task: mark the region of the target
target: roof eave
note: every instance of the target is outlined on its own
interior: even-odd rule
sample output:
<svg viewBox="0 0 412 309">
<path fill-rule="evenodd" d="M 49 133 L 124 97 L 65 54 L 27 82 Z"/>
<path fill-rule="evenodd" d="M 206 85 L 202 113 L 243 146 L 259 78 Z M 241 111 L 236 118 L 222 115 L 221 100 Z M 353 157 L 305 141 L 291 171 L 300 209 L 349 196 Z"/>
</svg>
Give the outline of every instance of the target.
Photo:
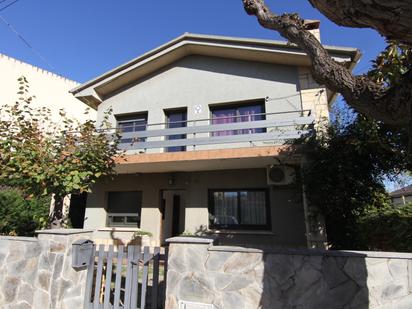
<svg viewBox="0 0 412 309">
<path fill-rule="evenodd" d="M 103 94 L 99 94 L 99 91 L 104 92 L 105 88 L 110 88 L 110 83 L 119 83 L 122 78 L 126 80 L 126 74 L 132 75 L 140 69 L 142 75 L 135 74 L 137 79 L 148 73 L 147 70 L 151 63 L 154 72 L 157 66 L 152 64 L 156 61 L 160 63 L 157 68 L 162 66 L 161 57 L 170 57 L 169 63 L 163 59 L 163 65 L 168 64 L 182 57 L 192 54 L 205 54 L 214 48 L 222 48 L 231 49 L 246 53 L 259 52 L 268 55 L 288 55 L 295 58 L 297 62 L 300 61 L 300 65 L 310 65 L 309 59 L 296 45 L 292 45 L 282 41 L 261 40 L 215 36 L 191 34 L 185 33 L 177 38 L 126 63 L 75 88 L 69 91 L 76 97 L 95 109 L 101 103 Z M 360 57 L 359 50 L 352 48 L 332 46 L 324 46 L 330 54 L 349 62 L 349 69 L 353 69 Z M 303 64 L 302 59 L 306 59 Z"/>
</svg>

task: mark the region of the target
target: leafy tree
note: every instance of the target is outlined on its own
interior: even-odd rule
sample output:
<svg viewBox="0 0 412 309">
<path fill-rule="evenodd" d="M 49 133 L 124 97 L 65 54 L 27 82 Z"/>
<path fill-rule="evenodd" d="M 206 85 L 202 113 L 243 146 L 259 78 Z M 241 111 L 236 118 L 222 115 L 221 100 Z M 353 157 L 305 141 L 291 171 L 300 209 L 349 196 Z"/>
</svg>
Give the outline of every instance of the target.
<svg viewBox="0 0 412 309">
<path fill-rule="evenodd" d="M 362 229 L 368 221 L 368 214 L 377 213 L 386 209 L 391 209 L 390 201 L 384 187 L 383 181 L 389 174 L 394 176 L 408 168 L 407 152 L 404 140 L 406 135 L 401 132 L 395 134 L 382 124 L 368 119 L 361 115 L 357 115 L 353 121 L 347 121 L 338 116 L 336 121 L 329 125 L 325 131 L 316 136 L 312 136 L 303 141 L 307 150 L 308 163 L 304 171 L 305 184 L 309 203 L 317 207 L 325 217 L 327 235 L 330 245 L 335 249 L 367 249 L 380 247 L 363 236 L 368 234 Z"/>
<path fill-rule="evenodd" d="M 410 150 L 412 154 L 412 55 L 411 51 L 412 43 L 412 26 L 410 22 L 412 7 L 412 2 L 407 0 L 393 1 L 376 0 L 372 3 L 365 0 L 352 1 L 308 0 L 311 4 L 330 19 L 339 25 L 363 28 L 368 27 L 376 30 L 390 41 L 387 49 L 378 57 L 370 74 L 354 76 L 344 64 L 334 61 L 316 38 L 310 33 L 304 20 L 296 14 L 275 14 L 266 6 L 263 0 L 242 0 L 246 12 L 250 15 L 255 15 L 259 23 L 265 28 L 277 31 L 285 38 L 299 47 L 306 52 L 312 63 L 312 74 L 315 80 L 329 89 L 342 95 L 349 106 L 358 112 L 372 119 L 383 122 L 397 129 L 405 130 L 409 138 Z"/>
<path fill-rule="evenodd" d="M 15 189 L 2 188 L 4 189 L 0 189 L 0 235 L 9 235 L 32 236 L 34 235 L 35 230 L 44 228 L 47 224 L 50 207 L 50 196 L 48 196 L 37 198 L 25 199 L 23 193 Z"/>
<path fill-rule="evenodd" d="M 362 75 L 353 75 L 344 63 L 339 63 L 334 60 L 310 31 L 307 22 L 296 14 L 277 14 L 271 11 L 263 0 L 242 0 L 246 13 L 257 17 L 259 24 L 268 29 L 276 31 L 290 42 L 296 45 L 306 53 L 311 61 L 311 71 L 315 80 L 329 89 L 342 95 L 348 105 L 355 110 L 356 119 L 352 122 L 331 124 L 326 131 L 307 141 L 310 161 L 305 173 L 305 180 L 309 201 L 320 208 L 326 217 L 328 238 L 334 248 L 359 249 L 384 248 L 383 242 L 368 242 L 361 235 L 371 235 L 370 239 L 398 239 L 401 244 L 400 230 L 408 232 L 407 224 L 411 225 L 410 211 L 395 212 L 391 206 L 383 185 L 383 176 L 412 169 L 412 26 L 411 22 L 412 2 L 407 0 L 393 1 L 376 0 L 372 3 L 366 0 L 351 1 L 307 0 L 317 9 L 335 23 L 342 26 L 374 29 L 387 39 L 387 48 L 377 56 L 369 72 Z M 381 235 L 372 237 L 372 225 L 380 223 Z"/>
<path fill-rule="evenodd" d="M 96 122 L 90 120 L 81 124 L 68 118 L 62 109 L 60 113 L 61 121 L 57 123 L 53 122 L 51 111 L 46 108 L 36 108 L 32 106 L 33 96 L 29 96 L 29 86 L 26 78 L 22 77 L 18 79 L 20 86 L 18 94 L 22 97 L 13 105 L 7 105 L 0 108 L 0 161 L 2 168 L 0 172 L 0 183 L 9 186 L 19 188 L 30 197 L 54 195 L 54 207 L 50 219 L 50 227 L 58 228 L 64 226 L 63 205 L 63 200 L 68 194 L 86 192 L 90 191 L 90 187 L 101 177 L 113 175 L 119 137 L 116 132 L 109 136 L 105 130 L 108 126 L 108 118 L 111 111 L 107 112 L 100 126 L 96 129 Z"/>
</svg>

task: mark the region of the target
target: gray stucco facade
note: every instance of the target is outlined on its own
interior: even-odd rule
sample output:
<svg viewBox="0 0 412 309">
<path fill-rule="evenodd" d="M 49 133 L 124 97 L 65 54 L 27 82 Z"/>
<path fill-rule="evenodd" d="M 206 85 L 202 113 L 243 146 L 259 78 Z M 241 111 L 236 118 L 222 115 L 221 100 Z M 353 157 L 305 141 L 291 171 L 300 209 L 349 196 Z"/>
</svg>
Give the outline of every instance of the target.
<svg viewBox="0 0 412 309">
<path fill-rule="evenodd" d="M 298 68 L 293 66 L 271 64 L 193 55 L 183 58 L 159 71 L 148 76 L 106 99 L 99 107 L 98 118 L 102 118 L 102 111 L 112 107 L 114 115 L 135 113 L 139 111 L 148 111 L 148 123 L 165 123 L 165 117 L 163 110 L 183 107 L 188 109 L 188 120 L 194 120 L 210 118 L 209 105 L 259 99 L 289 97 L 285 100 L 273 101 L 265 105 L 267 113 L 293 110 L 298 111 L 302 109 L 299 88 Z M 201 113 L 195 113 L 194 105 L 202 105 Z M 117 125 L 113 116 L 112 117 L 113 126 Z"/>
<path fill-rule="evenodd" d="M 201 234 L 207 232 L 209 227 L 208 194 L 208 189 L 230 189 L 237 188 L 242 189 L 265 188 L 269 189 L 270 213 L 271 228 L 263 231 L 256 231 L 212 230 L 226 243 L 241 245 L 247 245 L 247 243 L 257 243 L 268 246 L 299 247 L 306 247 L 304 216 L 301 189 L 297 186 L 268 188 L 266 180 L 266 169 L 241 169 L 218 171 L 179 173 L 162 173 L 127 175 L 119 175 L 113 180 L 103 181 L 95 186 L 87 201 L 85 226 L 89 228 L 98 229 L 103 227 L 106 223 L 107 192 L 114 191 L 141 191 L 143 196 L 141 229 L 151 232 L 155 241 L 164 240 L 161 234 L 162 218 L 160 208 L 161 191 L 167 190 L 184 192 L 183 215 L 179 223 L 181 232 L 187 232 L 193 234 Z M 168 184 L 172 176 L 174 180 L 174 185 Z"/>
<path fill-rule="evenodd" d="M 116 126 L 115 116 L 147 111 L 148 123 L 165 123 L 165 110 L 179 108 L 187 108 L 187 120 L 210 119 L 210 106 L 216 104 L 233 103 L 251 100 L 264 100 L 266 97 L 276 99 L 265 102 L 265 112 L 270 113 L 289 111 L 298 111 L 302 110 L 299 88 L 298 67 L 201 56 L 188 56 L 156 73 L 139 81 L 108 98 L 99 106 L 98 113 L 100 118 L 106 109 L 113 108 L 112 125 Z M 127 175 L 122 174 L 112 181 L 104 181 L 96 185 L 88 199 L 87 205 L 85 227 L 100 229 L 106 224 L 107 191 L 141 191 L 143 196 L 141 229 L 151 232 L 156 244 L 164 240 L 161 229 L 162 221 L 159 202 L 162 190 L 183 190 L 185 195 L 183 212 L 179 223 L 181 232 L 194 233 L 209 230 L 208 197 L 208 189 L 243 189 L 264 188 L 270 191 L 271 228 L 264 231 L 217 231 L 221 237 L 230 243 L 258 242 L 262 244 L 282 246 L 306 246 L 304 219 L 301 190 L 297 187 L 281 188 L 269 188 L 267 184 L 265 164 L 259 169 L 249 169 L 210 171 L 177 173 L 151 173 Z M 197 147 L 196 150 L 249 146 L 250 144 L 208 145 Z M 195 112 L 195 105 L 201 105 L 201 112 Z M 163 152 L 161 148 L 146 152 Z M 168 180 L 174 177 L 174 184 L 170 185 Z M 254 146 L 265 146 L 264 141 Z"/>
<path fill-rule="evenodd" d="M 241 138 L 231 142 L 231 134 L 223 137 L 225 143 L 188 144 L 181 153 L 167 153 L 164 147 L 127 150 L 125 160 L 118 164 L 119 175 L 113 179 L 102 179 L 93 188 L 93 192 L 88 195 L 84 227 L 98 230 L 97 235 L 103 238 L 131 238 L 135 228 L 108 228 L 108 201 L 110 193 L 126 191 L 140 192 L 141 200 L 140 229 L 151 232 L 153 244 L 161 244 L 167 238 L 180 233 L 194 234 L 211 233 L 218 235 L 224 242 L 245 245 L 249 243 L 282 247 L 304 247 L 308 245 L 310 232 L 306 220 L 308 213 L 301 182 L 293 181 L 285 185 L 278 185 L 268 182 L 267 168 L 273 164 L 287 164 L 294 167 L 297 177 L 302 162 L 301 157 L 292 155 L 277 148 L 281 143 L 276 138 L 250 140 Z M 274 121 L 272 125 L 266 126 L 263 132 L 271 133 L 283 130 L 277 126 L 279 122 L 310 115 L 316 122 L 328 116 L 328 103 L 332 98 L 325 88 L 315 83 L 308 70 L 309 63 L 307 57 L 295 47 L 276 41 L 264 41 L 186 34 L 71 91 L 74 95 L 91 106 L 97 107 L 98 121 L 102 121 L 106 110 L 113 109 L 109 121 L 112 128 L 119 127 L 119 119 L 143 113 L 147 126 L 144 131 L 168 129 L 168 112 L 178 109 L 185 110 L 186 126 L 210 126 L 213 109 L 225 107 L 258 104 L 263 108 L 264 120 Z M 240 190 L 259 190 L 267 192 L 265 200 L 267 209 L 265 228 L 224 229 L 212 227 L 210 191 L 217 190 L 238 192 L 238 204 L 243 196 Z M 359 55 L 355 49 L 328 47 L 338 60 L 354 63 Z M 213 131 L 183 134 L 184 139 L 206 139 L 217 136 Z M 143 141 L 168 141 L 167 135 L 143 137 Z M 288 129 L 301 130 L 295 125 L 289 125 Z M 173 206 L 177 197 L 180 208 Z"/>
<path fill-rule="evenodd" d="M 294 66 L 243 61 L 241 60 L 192 55 L 179 60 L 161 70 L 141 79 L 108 97 L 98 107 L 98 121 L 102 120 L 104 110 L 114 109 L 110 121 L 112 127 L 117 127 L 116 116 L 127 115 L 135 113 L 147 113 L 147 124 L 159 124 L 150 127 L 154 129 L 164 128 L 166 120 L 166 111 L 175 109 L 187 109 L 187 120 L 196 121 L 196 125 L 203 125 L 208 124 L 211 117 L 211 107 L 218 105 L 233 104 L 254 100 L 264 102 L 266 98 L 270 99 L 265 104 L 265 113 L 292 112 L 291 116 L 296 116 L 298 112 L 302 110 L 299 82 L 298 68 Z M 196 150 L 250 146 L 246 142 L 228 145 L 205 145 L 197 146 Z M 265 119 L 279 119 L 280 115 L 268 115 Z M 144 152 L 162 152 L 162 149 L 149 149 Z M 201 133 L 196 137 L 207 137 L 208 133 Z M 261 146 L 266 143 L 258 142 L 254 144 Z M 162 139 L 154 137 L 151 141 Z M 187 150 L 194 150 L 190 145 Z"/>
</svg>

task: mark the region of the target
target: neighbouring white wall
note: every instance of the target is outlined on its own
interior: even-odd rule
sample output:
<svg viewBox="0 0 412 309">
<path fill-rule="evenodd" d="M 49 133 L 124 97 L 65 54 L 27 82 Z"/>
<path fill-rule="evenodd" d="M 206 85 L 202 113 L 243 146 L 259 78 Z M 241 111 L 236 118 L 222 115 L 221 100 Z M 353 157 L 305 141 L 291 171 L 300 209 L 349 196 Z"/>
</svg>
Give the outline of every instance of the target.
<svg viewBox="0 0 412 309">
<path fill-rule="evenodd" d="M 1 86 L 0 97 L 0 105 L 13 104 L 21 96 L 17 94 L 19 85 L 17 79 L 22 76 L 26 77 L 29 83 L 30 89 L 30 94 L 36 97 L 33 102 L 33 106 L 46 107 L 51 109 L 55 120 L 59 120 L 59 110 L 63 108 L 70 117 L 83 121 L 89 119 L 95 119 L 96 115 L 96 111 L 90 110 L 90 115 L 83 115 L 87 107 L 84 103 L 76 99 L 69 91 L 71 89 L 79 85 L 79 83 L 21 61 L 2 54 L 0 54 L 0 82 Z"/>
</svg>

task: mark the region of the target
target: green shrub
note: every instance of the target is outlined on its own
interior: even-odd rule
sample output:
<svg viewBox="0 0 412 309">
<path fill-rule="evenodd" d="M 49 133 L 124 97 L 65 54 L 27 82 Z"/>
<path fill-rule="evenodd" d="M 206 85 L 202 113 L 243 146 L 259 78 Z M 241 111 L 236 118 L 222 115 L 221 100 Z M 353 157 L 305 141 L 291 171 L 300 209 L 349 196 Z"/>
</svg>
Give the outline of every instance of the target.
<svg viewBox="0 0 412 309">
<path fill-rule="evenodd" d="M 34 198 L 30 199 L 25 199 L 22 193 L 14 189 L 0 189 L 0 235 L 10 235 L 29 236 L 33 236 L 36 229 L 40 229 L 46 226 L 49 213 L 50 201 L 50 197 L 45 197 L 37 199 Z"/>
<path fill-rule="evenodd" d="M 392 251 L 412 252 L 412 204 L 398 207 L 389 206 L 382 209 L 376 209 L 368 210 L 364 215 L 359 218 L 359 232 L 367 249 L 369 250 Z"/>
</svg>

